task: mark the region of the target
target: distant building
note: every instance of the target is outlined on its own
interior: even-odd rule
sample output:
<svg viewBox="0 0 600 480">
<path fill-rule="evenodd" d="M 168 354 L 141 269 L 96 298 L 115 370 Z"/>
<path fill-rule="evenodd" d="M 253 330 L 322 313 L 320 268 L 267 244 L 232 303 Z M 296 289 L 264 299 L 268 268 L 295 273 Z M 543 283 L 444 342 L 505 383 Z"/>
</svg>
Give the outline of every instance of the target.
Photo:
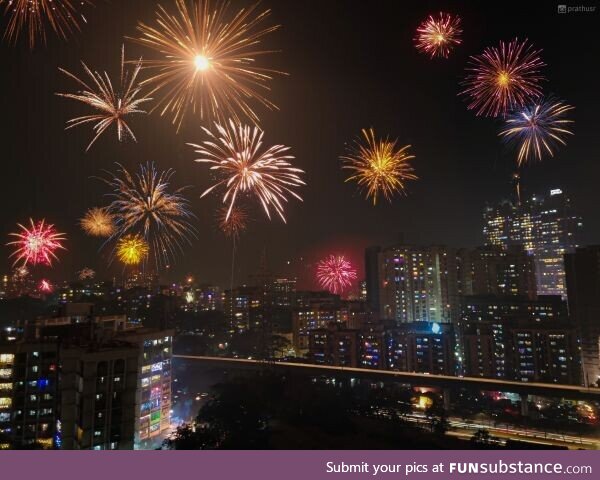
<svg viewBox="0 0 600 480">
<path fill-rule="evenodd" d="M 365 276 L 366 298 L 367 303 L 373 312 L 379 312 L 380 304 L 380 294 L 379 290 L 380 286 L 379 261 L 379 254 L 382 247 L 374 246 L 366 248 L 365 253 Z"/>
<path fill-rule="evenodd" d="M 359 283 L 359 294 L 358 299 L 363 302 L 367 302 L 368 298 L 367 288 L 367 284 L 366 280 L 361 280 Z"/>
<path fill-rule="evenodd" d="M 378 254 L 378 269 L 379 313 L 381 318 L 392 320 L 398 325 L 415 322 L 449 323 L 458 312 L 459 300 L 457 254 L 456 249 L 440 246 L 421 247 L 409 245 L 401 245 L 382 249 Z"/>
<path fill-rule="evenodd" d="M 359 366 L 363 368 L 378 369 L 387 369 L 386 348 L 386 339 L 387 333 L 384 324 L 375 324 L 373 325 L 367 325 L 362 328 L 360 332 L 359 343 Z"/>
<path fill-rule="evenodd" d="M 484 234 L 486 244 L 507 247 L 511 245 L 521 245 L 534 256 L 536 271 L 538 295 L 559 295 L 566 299 L 565 272 L 563 258 L 564 254 L 573 252 L 577 246 L 579 234 L 582 228 L 582 220 L 575 212 L 567 195 L 560 189 L 552 189 L 547 194 L 534 195 L 522 203 L 505 201 L 495 206 L 487 206 L 484 215 Z"/>
<path fill-rule="evenodd" d="M 542 296 L 534 301 L 525 298 L 513 297 L 474 296 L 464 298 L 461 319 L 456 323 L 457 349 L 457 357 L 459 373 L 468 376 L 491 377 L 512 380 L 572 384 L 578 384 L 580 380 L 580 351 L 576 333 L 569 322 L 565 303 L 557 296 Z"/>
<path fill-rule="evenodd" d="M 326 328 L 331 323 L 336 323 L 337 313 L 337 305 L 329 302 L 313 302 L 308 305 L 295 308 L 292 314 L 293 336 L 293 345 L 298 354 L 306 352 L 309 347 L 310 332 L 314 330 Z"/>
<path fill-rule="evenodd" d="M 267 294 L 271 298 L 269 299 L 273 307 L 288 307 L 292 306 L 296 292 L 296 286 L 297 282 L 296 278 L 286 278 L 278 277 L 273 280 L 272 284 L 268 286 Z"/>
<path fill-rule="evenodd" d="M 313 363 L 318 364 L 351 367 L 358 367 L 359 361 L 359 330 L 345 328 L 343 325 L 331 323 L 327 327 L 310 331 L 309 336 L 309 360 Z"/>
<path fill-rule="evenodd" d="M 462 296 L 482 295 L 507 296 L 521 296 L 534 300 L 537 296 L 535 268 L 533 256 L 526 251 L 522 245 L 512 245 L 505 248 L 493 245 L 459 250 L 460 290 Z"/>
<path fill-rule="evenodd" d="M 265 298 L 263 288 L 258 286 L 242 286 L 224 292 L 224 312 L 229 323 L 231 330 L 239 333 L 261 327 L 263 323 L 265 311 Z"/>
<path fill-rule="evenodd" d="M 129 289 L 139 287 L 150 289 L 156 289 L 159 284 L 159 278 L 157 272 L 144 272 L 136 270 L 129 272 L 125 280 L 124 285 L 125 289 Z"/>
<path fill-rule="evenodd" d="M 585 385 L 595 385 L 600 386 L 600 245 L 578 248 L 574 253 L 565 255 L 566 277 L 569 309 L 572 320 L 577 329 L 581 341 L 582 357 L 583 380 Z"/>
<path fill-rule="evenodd" d="M 453 375 L 455 371 L 453 326 L 449 324 L 442 324 L 423 322 L 415 322 L 400 325 L 390 330 L 387 335 L 386 354 L 388 368 L 392 370 L 447 375 Z"/>
<path fill-rule="evenodd" d="M 381 324 L 367 324 L 358 329 L 346 327 L 338 323 L 331 323 L 325 327 L 309 331 L 309 348 L 308 357 L 313 363 L 331 365 L 386 370 L 384 369 L 425 373 L 450 375 L 454 374 L 454 339 L 453 326 L 449 324 L 433 324 L 425 322 L 415 322 L 392 327 Z"/>
<path fill-rule="evenodd" d="M 337 324 L 340 328 L 353 329 L 359 329 L 370 322 L 371 316 L 365 303 L 360 301 L 340 300 L 339 296 L 330 294 L 326 292 L 298 292 L 298 304 L 292 311 L 292 335 L 294 347 L 299 354 L 306 352 L 309 347 L 311 330 L 326 329 L 332 324 Z"/>
</svg>

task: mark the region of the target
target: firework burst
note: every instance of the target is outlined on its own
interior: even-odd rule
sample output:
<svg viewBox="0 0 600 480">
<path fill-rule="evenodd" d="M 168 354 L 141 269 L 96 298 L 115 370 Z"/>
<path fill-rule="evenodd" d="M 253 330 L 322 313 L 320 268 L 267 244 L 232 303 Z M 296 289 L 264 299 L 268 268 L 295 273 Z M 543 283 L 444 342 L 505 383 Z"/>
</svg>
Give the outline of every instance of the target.
<svg viewBox="0 0 600 480">
<path fill-rule="evenodd" d="M 532 104 L 515 113 L 507 119 L 505 126 L 499 135 L 510 141 L 516 141 L 519 145 L 517 160 L 519 166 L 534 160 L 541 161 L 545 153 L 553 157 L 555 147 L 559 145 L 566 145 L 566 137 L 573 134 L 569 127 L 574 122 L 566 117 L 568 112 L 575 108 L 560 101 L 550 99 Z"/>
<path fill-rule="evenodd" d="M 545 66 L 539 55 L 542 50 L 535 50 L 527 40 L 521 42 L 516 39 L 507 43 L 501 41 L 499 47 L 489 47 L 480 55 L 472 56 L 464 83 L 465 89 L 460 93 L 469 97 L 468 109 L 473 110 L 479 115 L 496 117 L 500 116 L 505 117 L 509 111 L 520 108 L 532 100 L 541 96 L 542 90 L 540 85 L 544 78 L 539 71 Z"/>
<path fill-rule="evenodd" d="M 166 263 L 181 249 L 184 241 L 190 243 L 190 237 L 195 236 L 195 230 L 188 220 L 193 216 L 189 209 L 189 203 L 182 194 L 185 187 L 169 192 L 171 176 L 176 172 L 170 169 L 159 173 L 152 163 L 140 164 L 139 172 L 134 176 L 120 165 L 117 174 L 109 179 L 104 180 L 112 189 L 110 196 L 113 200 L 106 210 L 115 218 L 116 232 L 113 236 L 121 237 L 131 233 L 139 234 L 149 244 L 157 264 Z"/>
<path fill-rule="evenodd" d="M 13 270 L 13 279 L 16 281 L 21 281 L 25 279 L 29 274 L 29 271 L 27 267 L 23 265 L 18 267 Z"/>
<path fill-rule="evenodd" d="M 226 237 L 237 239 L 243 231 L 247 228 L 248 216 L 246 210 L 238 206 L 234 206 L 230 213 L 228 207 L 221 208 L 218 212 L 218 220 L 219 228 Z"/>
<path fill-rule="evenodd" d="M 216 124 L 217 136 L 206 128 L 202 128 L 210 138 L 200 145 L 190 144 L 201 157 L 196 162 L 212 164 L 211 169 L 221 175 L 222 179 L 201 194 L 201 198 L 220 186 L 226 187 L 222 202 L 229 205 L 225 218 L 229 219 L 239 194 L 251 194 L 258 198 L 268 218 L 271 218 L 271 207 L 285 223 L 284 206 L 288 194 L 302 201 L 301 197 L 291 189 L 305 184 L 299 176 L 303 171 L 292 166 L 290 162 L 294 157 L 287 154 L 289 147 L 276 145 L 266 149 L 262 148 L 264 132 L 257 127 L 236 125 L 230 120 L 229 127 Z"/>
<path fill-rule="evenodd" d="M 460 17 L 440 12 L 439 17 L 435 18 L 431 15 L 418 27 L 415 42 L 417 50 L 430 56 L 430 58 L 439 57 L 447 58 L 450 52 L 453 48 L 461 43 L 460 37 L 462 33 L 460 27 L 461 21 Z"/>
<path fill-rule="evenodd" d="M 133 266 L 138 265 L 148 257 L 149 253 L 149 247 L 147 242 L 138 234 L 133 235 L 129 234 L 124 236 L 117 241 L 116 252 L 117 257 L 125 266 Z"/>
<path fill-rule="evenodd" d="M 88 210 L 79 222 L 81 227 L 87 235 L 99 237 L 111 237 L 116 231 L 113 215 L 108 212 L 106 208 L 100 208 L 96 207 Z"/>
<path fill-rule="evenodd" d="M 78 279 L 83 281 L 84 280 L 90 280 L 94 278 L 95 276 L 95 271 L 90 268 L 86 267 L 84 268 L 78 272 Z"/>
<path fill-rule="evenodd" d="M 87 115 L 73 118 L 67 121 L 67 129 L 93 122 L 93 130 L 95 135 L 86 149 L 87 152 L 100 136 L 114 123 L 116 127 L 118 141 L 121 142 L 128 138 L 137 141 L 133 132 L 125 120 L 128 116 L 146 112 L 139 107 L 143 103 L 152 100 L 141 94 L 141 87 L 136 79 L 141 68 L 141 58 L 131 72 L 125 69 L 124 48 L 122 48 L 120 81 L 116 90 L 108 74 L 90 70 L 86 64 L 82 62 L 83 69 L 91 81 L 89 84 L 61 67 L 59 70 L 74 80 L 84 89 L 74 94 L 60 93 L 56 95 L 79 101 L 92 108 L 97 112 Z"/>
<path fill-rule="evenodd" d="M 54 289 L 54 287 L 51 282 L 45 279 L 44 279 L 42 280 L 41 280 L 38 286 L 38 288 L 39 292 L 47 294 L 52 293 Z"/>
<path fill-rule="evenodd" d="M 353 281 L 357 279 L 357 274 L 356 270 L 349 260 L 342 255 L 329 255 L 328 257 L 318 262 L 316 275 L 320 286 L 335 294 L 341 294 L 352 285 Z"/>
<path fill-rule="evenodd" d="M 54 225 L 46 224 L 44 220 L 36 222 L 30 219 L 31 228 L 18 224 L 22 232 L 9 234 L 18 239 L 7 244 L 14 245 L 16 249 L 9 257 L 16 257 L 13 266 L 22 261 L 22 266 L 40 264 L 51 266 L 53 259 L 57 259 L 56 252 L 65 247 L 61 244 L 66 239 L 64 234 L 57 232 Z"/>
<path fill-rule="evenodd" d="M 22 32 L 26 29 L 30 48 L 34 47 L 36 42 L 40 41 L 45 44 L 46 40 L 46 24 L 48 24 L 56 34 L 66 40 L 70 34 L 80 30 L 80 21 L 87 22 L 79 7 L 94 5 L 92 1 L 88 0 L 0 0 L 0 7 L 4 4 L 4 14 L 9 16 L 8 26 L 4 34 L 4 38 L 15 44 Z"/>
<path fill-rule="evenodd" d="M 383 195 L 391 203 L 392 196 L 397 193 L 405 193 L 405 181 L 418 179 L 410 162 L 415 157 L 408 152 L 410 145 L 397 149 L 397 140 L 393 141 L 386 139 L 376 139 L 374 129 L 367 130 L 363 129 L 362 133 L 363 138 L 359 137 L 349 149 L 347 154 L 340 158 L 344 163 L 342 168 L 352 171 L 352 175 L 345 180 L 347 182 L 356 181 L 360 188 L 366 191 L 366 198 L 371 197 L 375 206 L 379 194 Z"/>
<path fill-rule="evenodd" d="M 159 92 L 163 95 L 155 107 L 160 109 L 162 115 L 169 114 L 178 130 L 189 108 L 203 119 L 223 121 L 227 118 L 233 118 L 239 121 L 242 116 L 257 124 L 259 120 L 251 105 L 252 100 L 270 109 L 277 108 L 263 95 L 269 90 L 268 83 L 276 71 L 257 66 L 257 58 L 272 52 L 258 48 L 262 37 L 276 30 L 278 26 L 264 27 L 264 23 L 271 11 L 256 12 L 258 4 L 230 15 L 229 2 L 217 1 L 213 10 L 208 0 L 175 0 L 176 13 L 171 13 L 161 6 L 157 9 L 155 27 L 140 23 L 138 27 L 139 37 L 132 40 L 158 52 L 163 58 L 156 60 L 143 60 L 143 66 L 155 73 L 142 84 L 152 86 L 152 92 Z"/>
</svg>

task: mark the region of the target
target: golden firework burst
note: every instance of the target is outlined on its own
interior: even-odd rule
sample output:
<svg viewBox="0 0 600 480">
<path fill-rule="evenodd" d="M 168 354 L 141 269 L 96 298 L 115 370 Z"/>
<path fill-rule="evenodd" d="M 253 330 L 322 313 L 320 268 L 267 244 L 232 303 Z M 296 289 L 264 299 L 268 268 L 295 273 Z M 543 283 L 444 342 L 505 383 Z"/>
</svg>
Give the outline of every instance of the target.
<svg viewBox="0 0 600 480">
<path fill-rule="evenodd" d="M 8 41 L 16 43 L 22 32 L 26 30 L 30 48 L 34 48 L 37 42 L 46 43 L 46 25 L 48 24 L 56 34 L 66 40 L 70 34 L 80 30 L 81 22 L 88 23 L 80 8 L 86 6 L 92 6 L 93 2 L 89 0 L 0 0 L 0 7 L 4 6 L 4 14 L 10 17 L 4 35 Z"/>
<path fill-rule="evenodd" d="M 136 234 L 135 235 L 129 234 L 119 239 L 117 243 L 116 252 L 117 258 L 125 265 L 131 266 L 138 265 L 147 258 L 149 251 L 149 247 L 147 243 L 140 235 Z"/>
<path fill-rule="evenodd" d="M 139 37 L 130 39 L 157 52 L 163 58 L 142 60 L 143 66 L 151 71 L 151 76 L 142 83 L 151 87 L 153 91 L 162 95 L 155 107 L 160 109 L 161 115 L 167 114 L 173 117 L 173 123 L 179 128 L 188 110 L 199 114 L 202 119 L 223 121 L 229 117 L 239 121 L 242 116 L 257 124 L 259 119 L 251 104 L 258 103 L 270 109 L 277 107 L 264 96 L 269 89 L 268 83 L 277 71 L 259 66 L 258 61 L 260 57 L 273 52 L 258 47 L 263 37 L 276 30 L 279 26 L 263 26 L 271 11 L 257 12 L 258 4 L 232 13 L 229 8 L 229 2 L 217 1 L 212 9 L 208 0 L 175 0 L 175 13 L 159 5 L 153 27 L 142 23 L 138 25 Z"/>
<path fill-rule="evenodd" d="M 60 71 L 77 82 L 84 89 L 74 94 L 64 93 L 57 93 L 58 96 L 79 101 L 95 109 L 95 113 L 78 117 L 68 120 L 66 129 L 90 123 L 94 124 L 93 129 L 95 135 L 87 147 L 86 152 L 106 130 L 114 124 L 117 132 L 117 137 L 120 143 L 128 138 L 138 141 L 125 119 L 133 114 L 142 114 L 147 112 L 139 108 L 141 104 L 152 100 L 141 94 L 141 87 L 137 80 L 142 65 L 139 60 L 132 72 L 125 69 L 124 48 L 122 48 L 120 82 L 116 91 L 108 74 L 90 70 L 86 64 L 82 62 L 84 71 L 93 82 L 89 85 L 81 79 L 64 69 L 59 68 Z"/>
<path fill-rule="evenodd" d="M 100 208 L 96 207 L 90 209 L 85 213 L 84 217 L 80 219 L 80 226 L 87 235 L 99 237 L 109 237 L 115 233 L 114 217 L 108 212 L 106 208 Z"/>
<path fill-rule="evenodd" d="M 392 196 L 397 193 L 405 193 L 405 182 L 418 179 L 410 162 L 415 157 L 408 152 L 410 145 L 397 148 L 397 140 L 392 141 L 388 139 L 376 139 L 374 129 L 362 129 L 362 136 L 355 140 L 354 144 L 349 147 L 347 154 L 340 157 L 344 163 L 342 168 L 353 171 L 352 175 L 345 180 L 347 182 L 356 181 L 360 188 L 366 190 L 366 198 L 372 198 L 374 206 L 377 202 L 378 195 L 382 195 L 391 203 Z"/>
</svg>

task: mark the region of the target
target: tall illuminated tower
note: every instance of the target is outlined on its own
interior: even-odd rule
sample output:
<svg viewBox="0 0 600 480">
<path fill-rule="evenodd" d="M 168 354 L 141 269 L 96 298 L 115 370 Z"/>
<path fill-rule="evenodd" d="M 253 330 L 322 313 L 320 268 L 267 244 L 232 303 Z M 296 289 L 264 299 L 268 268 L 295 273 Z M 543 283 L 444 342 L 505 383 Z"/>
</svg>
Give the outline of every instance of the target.
<svg viewBox="0 0 600 480">
<path fill-rule="evenodd" d="M 561 189 L 555 188 L 543 194 L 534 195 L 526 199 L 522 203 L 505 201 L 495 206 L 487 206 L 484 215 L 484 235 L 486 244 L 507 247 L 514 245 L 521 245 L 534 256 L 537 288 L 538 295 L 559 295 L 566 299 L 564 255 L 573 252 L 578 244 L 578 238 L 582 228 L 582 219 L 574 211 L 569 198 Z"/>
</svg>

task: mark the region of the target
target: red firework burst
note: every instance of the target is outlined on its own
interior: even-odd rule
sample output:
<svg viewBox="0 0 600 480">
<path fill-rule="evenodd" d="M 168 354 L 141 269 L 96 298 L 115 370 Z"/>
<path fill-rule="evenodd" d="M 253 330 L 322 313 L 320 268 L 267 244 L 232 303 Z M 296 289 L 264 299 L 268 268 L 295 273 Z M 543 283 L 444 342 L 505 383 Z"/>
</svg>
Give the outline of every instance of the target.
<svg viewBox="0 0 600 480">
<path fill-rule="evenodd" d="M 505 117 L 509 111 L 522 107 L 531 100 L 540 97 L 542 93 L 541 83 L 544 79 L 540 72 L 541 67 L 545 66 L 539 55 L 542 50 L 537 50 L 526 40 L 522 42 L 516 39 L 508 43 L 500 42 L 499 48 L 489 47 L 480 55 L 472 56 L 467 69 L 467 74 L 463 84 L 466 88 L 460 94 L 469 96 L 468 109 L 475 110 L 477 115 L 490 116 L 495 117 L 500 116 Z"/>
<path fill-rule="evenodd" d="M 36 223 L 30 218 L 31 228 L 18 224 L 21 229 L 20 233 L 11 233 L 10 235 L 18 239 L 7 244 L 16 246 L 16 249 L 9 257 L 16 257 L 13 266 L 22 260 L 24 266 L 29 264 L 34 265 L 41 264 L 51 266 L 53 258 L 57 260 L 56 251 L 64 248 L 61 242 L 66 239 L 63 233 L 56 232 L 54 225 L 46 224 L 44 219 Z"/>
<path fill-rule="evenodd" d="M 441 12 L 437 18 L 431 15 L 418 27 L 415 39 L 415 43 L 417 50 L 430 56 L 430 58 L 438 57 L 447 58 L 452 48 L 460 44 L 462 31 L 460 28 L 461 21 L 460 17 Z"/>
<path fill-rule="evenodd" d="M 326 289 L 332 293 L 337 294 L 341 294 L 345 290 L 351 286 L 353 281 L 357 279 L 357 274 L 356 270 L 349 260 L 342 255 L 330 255 L 317 263 L 317 279 L 321 287 Z"/>
</svg>

